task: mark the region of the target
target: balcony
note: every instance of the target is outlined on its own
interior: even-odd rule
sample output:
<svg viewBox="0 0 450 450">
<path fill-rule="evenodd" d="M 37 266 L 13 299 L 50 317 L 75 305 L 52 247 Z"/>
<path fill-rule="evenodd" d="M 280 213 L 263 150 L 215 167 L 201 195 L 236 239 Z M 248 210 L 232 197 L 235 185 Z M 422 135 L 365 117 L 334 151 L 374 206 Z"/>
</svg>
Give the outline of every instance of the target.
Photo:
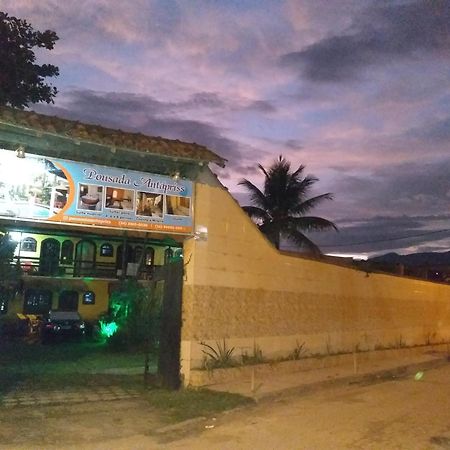
<svg viewBox="0 0 450 450">
<path fill-rule="evenodd" d="M 139 265 L 131 263 L 127 263 L 125 273 L 120 269 L 118 269 L 115 262 L 107 263 L 103 262 L 78 260 L 70 264 L 64 261 L 57 261 L 46 258 L 32 257 L 21 258 L 15 257 L 12 263 L 14 265 L 20 265 L 23 275 L 37 277 L 74 278 L 84 278 L 86 277 L 98 279 L 118 279 L 124 276 L 135 276 L 139 279 L 144 280 L 149 280 L 154 278 L 155 271 L 158 273 L 163 266 L 144 265 L 139 267 Z"/>
</svg>

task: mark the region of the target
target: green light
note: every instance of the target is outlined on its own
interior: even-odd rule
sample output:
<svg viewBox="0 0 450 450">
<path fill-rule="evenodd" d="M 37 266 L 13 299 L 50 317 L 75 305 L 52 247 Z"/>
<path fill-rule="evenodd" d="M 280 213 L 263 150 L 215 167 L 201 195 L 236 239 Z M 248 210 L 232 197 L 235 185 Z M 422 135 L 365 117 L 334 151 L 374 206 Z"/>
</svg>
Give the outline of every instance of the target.
<svg viewBox="0 0 450 450">
<path fill-rule="evenodd" d="M 113 321 L 109 322 L 99 321 L 100 325 L 100 333 L 105 337 L 109 338 L 117 332 L 118 328 L 118 327 L 117 323 Z"/>
</svg>

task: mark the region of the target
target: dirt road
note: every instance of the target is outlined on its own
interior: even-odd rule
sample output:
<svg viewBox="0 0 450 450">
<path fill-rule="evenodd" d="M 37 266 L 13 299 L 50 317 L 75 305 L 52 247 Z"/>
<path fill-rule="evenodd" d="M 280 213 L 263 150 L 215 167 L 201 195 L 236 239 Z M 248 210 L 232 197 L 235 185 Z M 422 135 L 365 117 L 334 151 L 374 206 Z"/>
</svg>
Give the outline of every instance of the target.
<svg viewBox="0 0 450 450">
<path fill-rule="evenodd" d="M 450 365 L 442 368 L 428 371 L 418 380 L 412 377 L 367 385 L 356 385 L 331 389 L 307 396 L 281 400 L 274 403 L 260 405 L 252 410 L 236 414 L 213 428 L 208 428 L 199 436 L 172 443 L 169 448 L 184 449 L 334 449 L 450 449 Z"/>
<path fill-rule="evenodd" d="M 29 414 L 12 409 L 9 416 L 2 413 L 1 435 L 9 441 L 0 440 L 4 448 L 150 449 L 154 448 L 181 449 L 366 449 L 450 449 L 450 365 L 427 371 L 417 381 L 414 376 L 369 384 L 334 387 L 311 394 L 268 401 L 214 418 L 210 417 L 177 427 L 163 428 L 141 401 L 112 402 L 98 406 L 99 411 L 65 410 L 66 416 L 61 416 L 62 411 L 47 415 L 44 410 Z M 20 439 L 5 434 L 5 427 L 11 427 L 14 420 L 27 436 Z"/>
</svg>

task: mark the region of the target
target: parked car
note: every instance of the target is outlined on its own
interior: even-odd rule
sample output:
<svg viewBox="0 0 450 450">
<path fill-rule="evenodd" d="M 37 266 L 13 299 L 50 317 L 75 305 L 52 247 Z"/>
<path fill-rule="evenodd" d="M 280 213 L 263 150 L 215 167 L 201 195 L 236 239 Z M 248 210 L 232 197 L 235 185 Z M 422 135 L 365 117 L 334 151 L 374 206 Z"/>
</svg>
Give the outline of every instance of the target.
<svg viewBox="0 0 450 450">
<path fill-rule="evenodd" d="M 86 327 L 85 323 L 78 312 L 74 311 L 67 311 L 51 310 L 43 319 L 41 331 L 41 337 L 43 342 L 48 342 L 53 339 L 72 338 L 80 338 L 84 337 Z"/>
</svg>

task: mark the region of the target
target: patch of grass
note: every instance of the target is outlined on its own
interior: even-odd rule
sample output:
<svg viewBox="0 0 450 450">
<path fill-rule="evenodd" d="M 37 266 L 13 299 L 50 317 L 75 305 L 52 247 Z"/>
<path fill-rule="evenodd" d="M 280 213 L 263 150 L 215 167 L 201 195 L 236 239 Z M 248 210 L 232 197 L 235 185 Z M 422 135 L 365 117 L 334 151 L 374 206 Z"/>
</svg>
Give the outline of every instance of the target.
<svg viewBox="0 0 450 450">
<path fill-rule="evenodd" d="M 263 354 L 262 350 L 259 345 L 254 342 L 253 349 L 253 351 L 251 355 L 247 354 L 246 352 L 242 354 L 242 364 L 245 365 L 252 365 L 261 364 L 267 361 L 264 357 Z"/>
<path fill-rule="evenodd" d="M 48 345 L 36 344 L 29 344 L 19 341 L 2 345 L 0 356 L 0 362 L 1 366 L 17 370 L 25 369 L 40 373 L 57 371 L 61 373 L 81 372 L 85 373 L 99 372 L 114 368 L 135 367 L 143 364 L 144 360 L 143 353 L 116 352 L 112 351 L 103 343 L 87 342 L 67 342 Z"/>
<path fill-rule="evenodd" d="M 98 343 L 88 342 L 68 342 L 49 345 L 31 344 L 20 341 L 1 343 L 0 356 L 0 394 L 18 386 L 26 388 L 47 389 L 61 388 L 68 386 L 102 385 L 114 383 L 135 383 L 139 379 L 142 383 L 142 377 L 130 376 L 130 374 L 143 374 L 144 362 L 144 355 L 140 353 L 124 353 L 112 352 L 107 346 Z"/>
<path fill-rule="evenodd" d="M 164 422 L 172 423 L 202 416 L 208 416 L 243 405 L 252 404 L 252 400 L 236 394 L 223 393 L 200 389 L 198 390 L 188 389 L 177 391 L 170 391 L 147 386 L 143 381 L 143 373 L 144 357 L 142 353 L 120 353 L 110 350 L 107 346 L 90 342 L 83 343 L 69 342 L 52 345 L 30 344 L 17 341 L 6 343 L 0 343 L 0 396 L 14 389 L 34 389 L 43 391 L 79 387 L 119 385 L 137 390 L 141 393 L 141 398 L 146 400 Z M 137 374 L 129 374 L 126 370 L 133 367 L 138 369 Z M 121 374 L 120 369 L 125 369 L 125 374 Z"/>
<path fill-rule="evenodd" d="M 404 341 L 403 337 L 401 333 L 397 339 L 396 337 L 395 343 L 393 345 L 394 348 L 405 348 L 407 346 L 405 340 Z"/>
<path fill-rule="evenodd" d="M 306 357 L 307 351 L 305 347 L 305 341 L 300 344 L 298 340 L 296 340 L 296 346 L 290 354 L 288 355 L 287 360 L 299 360 Z"/>
<path fill-rule="evenodd" d="M 171 391 L 160 389 L 152 389 L 144 392 L 144 397 L 162 416 L 163 420 L 170 422 L 177 422 L 197 417 L 208 416 L 215 414 L 241 406 L 253 404 L 253 399 L 236 394 L 227 393 L 212 391 L 204 389 L 186 389 L 178 391 Z"/>
</svg>

